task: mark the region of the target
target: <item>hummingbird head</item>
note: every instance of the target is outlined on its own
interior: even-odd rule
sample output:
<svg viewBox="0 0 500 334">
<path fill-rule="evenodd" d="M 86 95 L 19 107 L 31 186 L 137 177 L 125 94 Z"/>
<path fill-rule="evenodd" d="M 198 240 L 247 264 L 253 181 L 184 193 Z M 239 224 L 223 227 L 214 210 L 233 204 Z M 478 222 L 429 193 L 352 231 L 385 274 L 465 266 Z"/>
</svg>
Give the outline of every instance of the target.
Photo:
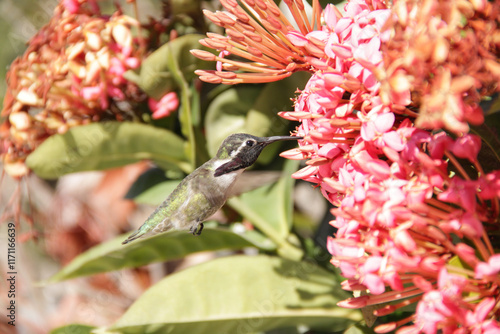
<svg viewBox="0 0 500 334">
<path fill-rule="evenodd" d="M 276 141 L 287 140 L 298 140 L 303 138 L 301 137 L 280 136 L 264 137 L 258 137 L 247 134 L 238 133 L 240 134 L 233 134 L 226 138 L 220 147 L 216 155 L 219 160 L 224 160 L 228 159 L 229 161 L 223 164 L 216 169 L 213 176 L 218 176 L 251 166 L 257 159 L 262 151 L 267 145 Z"/>
</svg>

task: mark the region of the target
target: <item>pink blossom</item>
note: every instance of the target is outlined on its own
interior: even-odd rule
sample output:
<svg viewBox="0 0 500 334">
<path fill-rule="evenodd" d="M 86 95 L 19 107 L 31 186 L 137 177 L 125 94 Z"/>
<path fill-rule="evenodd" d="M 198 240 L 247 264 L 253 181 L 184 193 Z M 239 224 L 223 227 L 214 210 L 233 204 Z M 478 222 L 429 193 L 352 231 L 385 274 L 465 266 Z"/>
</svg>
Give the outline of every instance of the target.
<svg viewBox="0 0 500 334">
<path fill-rule="evenodd" d="M 438 291 L 432 290 L 424 295 L 421 302 L 417 305 L 415 322 L 415 326 L 420 331 L 427 334 L 433 334 L 437 333 L 438 329 L 438 324 L 445 321 L 446 317 L 443 313 L 443 311 L 450 315 L 453 313 L 447 310 L 446 306 L 443 302 L 443 297 Z"/>
<path fill-rule="evenodd" d="M 70 13 L 74 14 L 78 12 L 80 8 L 80 4 L 78 0 L 64 0 L 62 1 L 64 8 L 70 12 Z"/>
<path fill-rule="evenodd" d="M 126 66 L 130 69 L 135 69 L 139 67 L 141 63 L 141 61 L 139 58 L 135 57 L 127 57 L 124 62 Z"/>
<path fill-rule="evenodd" d="M 373 108 L 372 110 L 367 116 L 363 123 L 361 130 L 361 137 L 366 141 L 370 141 L 375 139 L 384 134 L 391 129 L 394 123 L 395 118 L 394 114 L 390 112 L 382 113 L 375 113 Z"/>
<path fill-rule="evenodd" d="M 444 192 L 438 195 L 438 199 L 442 201 L 453 203 L 459 205 L 466 210 L 471 212 L 476 210 L 476 203 L 477 183 L 472 181 L 468 181 L 457 178 L 453 178 L 451 183 L 448 189 Z"/>
<path fill-rule="evenodd" d="M 96 1 L 97 0 L 63 0 L 62 3 L 63 7 L 70 13 L 73 14 L 77 14 L 81 11 L 81 7 L 85 6 L 86 5 L 90 9 L 92 13 L 96 15 L 100 13 L 100 8 Z"/>
<path fill-rule="evenodd" d="M 382 278 L 378 273 L 382 264 L 383 260 L 381 257 L 373 256 L 368 258 L 365 262 L 360 270 L 363 274 L 362 279 L 359 281 L 363 284 L 370 290 L 370 292 L 376 295 L 383 293 L 385 290 L 385 286 L 384 282 Z"/>
<path fill-rule="evenodd" d="M 489 262 L 481 262 L 476 265 L 475 270 L 475 277 L 480 278 L 484 278 L 484 277 L 497 275 L 500 271 L 500 254 L 496 254 L 496 255 L 491 256 L 488 261 Z"/>
<path fill-rule="evenodd" d="M 466 315 L 466 324 L 471 333 L 476 334 L 484 333 L 489 334 L 493 334 L 500 333 L 500 326 L 498 322 L 493 320 L 488 320 L 488 315 L 493 309 L 495 305 L 495 298 L 485 298 L 475 307 L 474 311 L 468 311 Z"/>
<path fill-rule="evenodd" d="M 293 43 L 296 46 L 302 47 L 305 46 L 308 42 L 308 41 L 304 35 L 299 32 L 295 31 L 291 31 L 286 35 L 289 41 Z"/>
<path fill-rule="evenodd" d="M 172 112 L 176 110 L 179 105 L 179 101 L 175 92 L 169 92 L 162 97 L 159 101 L 151 98 L 148 100 L 148 104 L 152 112 L 152 119 L 158 119 L 169 116 Z"/>
<path fill-rule="evenodd" d="M 114 77 L 111 79 L 114 85 L 116 85 L 117 86 L 127 81 L 123 78 L 123 75 L 126 71 L 127 69 L 124 63 L 116 57 L 112 57 L 110 60 L 111 67 L 108 70 L 108 74 L 109 74 Z"/>
<path fill-rule="evenodd" d="M 81 90 L 81 94 L 82 98 L 86 100 L 99 102 L 99 105 L 101 109 L 107 109 L 109 105 L 108 94 L 107 96 L 107 91 L 104 89 L 103 84 L 99 84 L 101 85 L 90 87 L 83 87 Z"/>
<path fill-rule="evenodd" d="M 92 87 L 85 87 L 81 89 L 81 95 L 84 99 L 89 100 L 95 100 L 99 98 L 101 96 L 102 92 L 102 88 L 99 86 L 96 86 Z"/>
<path fill-rule="evenodd" d="M 325 20 L 326 26 L 329 30 L 333 30 L 334 29 L 339 18 L 341 18 L 341 15 L 338 9 L 332 4 L 327 4 L 323 12 L 323 16 Z"/>
<path fill-rule="evenodd" d="M 456 140 L 451 149 L 454 155 L 460 158 L 467 158 L 472 162 L 476 161 L 477 155 L 481 147 L 481 140 L 479 136 L 468 134 Z"/>
<path fill-rule="evenodd" d="M 483 199 L 492 199 L 496 197 L 500 197 L 500 171 L 498 170 L 481 177 L 478 181 L 478 187 L 481 191 L 477 195 Z"/>
<path fill-rule="evenodd" d="M 230 55 L 230 52 L 229 52 L 225 50 L 224 50 L 220 52 L 219 57 L 223 58 L 224 57 Z M 216 66 L 218 71 L 222 71 L 222 62 L 220 61 L 218 61 Z"/>
</svg>

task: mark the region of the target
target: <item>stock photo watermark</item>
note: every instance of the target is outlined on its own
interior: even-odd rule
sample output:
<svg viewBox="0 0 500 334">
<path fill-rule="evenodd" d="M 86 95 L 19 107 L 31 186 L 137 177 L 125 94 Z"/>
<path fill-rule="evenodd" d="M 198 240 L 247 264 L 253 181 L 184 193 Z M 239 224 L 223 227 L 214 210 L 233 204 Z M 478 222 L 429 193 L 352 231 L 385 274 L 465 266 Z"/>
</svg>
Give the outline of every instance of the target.
<svg viewBox="0 0 500 334">
<path fill-rule="evenodd" d="M 7 232 L 7 270 L 6 274 L 7 288 L 7 296 L 8 300 L 7 313 L 6 315 L 8 319 L 7 323 L 12 326 L 15 326 L 16 316 L 16 279 L 17 275 L 16 264 L 16 231 L 14 222 L 9 222 Z"/>
</svg>

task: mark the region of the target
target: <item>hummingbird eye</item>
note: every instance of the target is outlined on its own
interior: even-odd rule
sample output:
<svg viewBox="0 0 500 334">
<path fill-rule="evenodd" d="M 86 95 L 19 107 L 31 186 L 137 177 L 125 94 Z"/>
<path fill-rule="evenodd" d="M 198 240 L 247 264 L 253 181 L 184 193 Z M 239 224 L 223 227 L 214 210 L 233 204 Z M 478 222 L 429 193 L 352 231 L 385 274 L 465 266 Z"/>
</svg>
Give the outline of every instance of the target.
<svg viewBox="0 0 500 334">
<path fill-rule="evenodd" d="M 250 147 L 254 145 L 255 143 L 255 142 L 251 140 L 247 140 L 249 141 L 246 141 L 246 145 Z"/>
</svg>

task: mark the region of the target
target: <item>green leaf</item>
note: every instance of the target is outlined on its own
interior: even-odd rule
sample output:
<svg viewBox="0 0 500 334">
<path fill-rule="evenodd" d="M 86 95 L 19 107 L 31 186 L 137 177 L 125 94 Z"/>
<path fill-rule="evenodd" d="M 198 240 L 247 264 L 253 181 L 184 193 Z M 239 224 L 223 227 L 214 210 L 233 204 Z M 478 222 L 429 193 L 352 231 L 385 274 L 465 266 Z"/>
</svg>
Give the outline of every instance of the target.
<svg viewBox="0 0 500 334">
<path fill-rule="evenodd" d="M 192 48 L 200 46 L 198 40 L 203 36 L 199 35 L 185 35 L 174 40 L 166 44 L 156 51 L 146 60 L 141 68 L 141 79 L 139 86 L 149 95 L 158 99 L 167 92 L 176 88 L 180 90 L 180 103 L 179 118 L 183 135 L 188 138 L 188 142 L 185 148 L 185 152 L 192 164 L 196 166 L 196 144 L 194 132 L 192 101 L 196 101 L 195 95 L 199 94 L 193 89 L 191 90 L 188 83 L 194 76 L 194 72 L 200 60 L 190 54 Z"/>
<path fill-rule="evenodd" d="M 186 15 L 195 16 L 201 14 L 200 3 L 202 2 L 198 0 L 197 1 L 189 0 L 171 0 L 169 4 L 169 16 L 173 18 L 173 17 L 178 16 L 185 14 Z"/>
<path fill-rule="evenodd" d="M 481 162 L 482 166 L 486 173 L 496 170 L 500 164 L 500 112 L 495 112 L 485 116 L 485 120 L 484 123 L 478 126 L 471 126 L 471 132 L 481 137 L 483 144 L 477 159 Z"/>
<path fill-rule="evenodd" d="M 261 334 L 302 334 L 302 332 L 296 327 L 281 327 L 283 328 L 279 328 L 264 332 L 258 333 Z M 313 334 L 322 334 L 316 332 Z"/>
<path fill-rule="evenodd" d="M 159 99 L 166 93 L 174 90 L 179 87 L 177 81 L 174 77 L 173 71 L 181 70 L 185 80 L 188 82 L 195 77 L 194 70 L 206 68 L 213 66 L 210 62 L 203 61 L 191 55 L 190 50 L 195 48 L 215 52 L 204 47 L 197 42 L 206 36 L 195 34 L 188 34 L 177 38 L 165 44 L 150 55 L 142 62 L 141 67 L 133 72 L 130 71 L 125 74 L 127 79 L 134 82 L 152 98 Z"/>
<path fill-rule="evenodd" d="M 207 110 L 205 122 L 208 149 L 211 156 L 215 155 L 220 144 L 229 134 L 240 132 L 247 133 L 258 136 L 265 136 L 286 134 L 288 130 L 288 121 L 278 116 L 277 113 L 284 110 L 290 110 L 292 106 L 291 98 L 297 88 L 303 86 L 309 76 L 302 73 L 298 73 L 286 79 L 264 85 L 240 85 L 224 91 L 214 98 Z M 259 160 L 266 163 L 276 157 L 277 144 L 266 149 L 261 156 L 268 158 Z"/>
<path fill-rule="evenodd" d="M 280 247 L 286 247 L 290 252 L 292 246 L 285 240 L 289 235 L 292 224 L 293 203 L 292 199 L 295 180 L 290 175 L 297 170 L 299 161 L 293 160 L 287 160 L 285 163 L 283 173 L 279 181 L 273 184 L 267 185 L 228 200 L 228 204 L 256 226 L 262 232 L 276 243 Z M 297 254 L 300 258 L 303 254 Z"/>
<path fill-rule="evenodd" d="M 162 203 L 167 197 L 177 186 L 182 180 L 170 180 L 165 176 L 165 172 L 158 168 L 151 168 L 140 175 L 130 188 L 125 196 L 126 199 L 133 199 L 136 203 L 156 206 Z"/>
<path fill-rule="evenodd" d="M 358 323 L 351 326 L 343 332 L 345 333 L 343 334 L 375 334 L 375 332 L 369 327 L 365 325 L 362 325 Z"/>
<path fill-rule="evenodd" d="M 141 174 L 134 182 L 129 189 L 125 197 L 127 199 L 133 199 L 146 191 L 152 187 L 162 182 L 168 181 L 164 171 L 158 168 L 150 168 Z"/>
<path fill-rule="evenodd" d="M 162 168 L 182 170 L 187 173 L 192 171 L 184 152 L 184 141 L 172 132 L 144 124 L 127 122 L 102 122 L 70 128 L 65 134 L 51 136 L 46 140 L 33 152 L 28 156 L 26 163 L 39 177 L 50 179 L 54 179 L 68 173 L 84 171 L 109 169 L 148 159 L 153 161 Z"/>
<path fill-rule="evenodd" d="M 154 52 L 144 61 L 139 69 L 133 72 L 130 71 L 126 73 L 126 78 L 136 83 L 150 96 L 156 99 L 160 99 L 165 93 L 175 90 L 179 90 L 180 105 L 179 118 L 183 135 L 187 138 L 187 142 L 185 146 L 185 153 L 193 169 L 202 162 L 197 161 L 199 148 L 196 146 L 197 140 L 194 126 L 197 126 L 201 118 L 198 98 L 198 93 L 194 87 L 188 84 L 197 76 L 193 73 L 197 69 L 209 68 L 213 66 L 210 62 L 203 61 L 191 55 L 190 50 L 195 48 L 215 52 L 199 44 L 199 40 L 205 36 L 194 34 L 188 34 L 177 38 L 167 43 Z"/>
<path fill-rule="evenodd" d="M 169 58 L 170 62 L 172 62 L 172 71 L 173 77 L 179 86 L 180 88 L 180 101 L 181 103 L 179 113 L 179 119 L 181 124 L 181 128 L 182 134 L 189 140 L 185 148 L 185 153 L 189 158 L 193 165 L 197 165 L 196 162 L 196 142 L 194 126 L 192 120 L 192 113 L 193 111 L 191 107 L 192 93 L 183 75 L 179 68 L 175 68 L 175 58 Z M 196 91 L 194 94 L 198 94 Z"/>
<path fill-rule="evenodd" d="M 213 99 L 207 110 L 205 121 L 207 144 L 210 155 L 214 156 L 223 140 L 232 133 L 246 132 L 246 114 L 257 97 L 262 88 L 260 85 L 239 85 L 226 90 Z"/>
<path fill-rule="evenodd" d="M 240 202 L 246 207 L 240 212 L 243 216 L 245 212 L 250 213 L 247 209 L 251 210 L 251 216 L 257 215 L 261 218 L 257 220 L 265 220 L 267 224 L 272 227 L 274 231 L 282 237 L 288 236 L 292 223 L 293 203 L 292 199 L 293 193 L 293 187 L 295 180 L 291 176 L 297 169 L 300 162 L 296 160 L 285 160 L 283 173 L 278 182 L 265 186 L 243 194 L 239 196 Z M 235 206 L 234 208 L 239 211 L 241 207 Z M 251 220 L 250 217 L 245 217 Z"/>
<path fill-rule="evenodd" d="M 256 236 L 255 232 L 238 234 L 226 229 L 217 229 L 205 228 L 201 236 L 195 236 L 185 231 L 172 231 L 160 234 L 147 239 L 140 239 L 125 246 L 120 243 L 129 235 L 123 235 L 94 247 L 79 255 L 60 271 L 50 278 L 47 282 L 51 283 L 93 274 L 141 266 L 151 263 L 182 258 L 190 254 L 205 251 L 213 251 L 225 249 L 240 249 L 253 246 L 265 250 L 272 250 L 276 247 L 267 239 Z"/>
<path fill-rule="evenodd" d="M 350 296 L 337 283 L 334 275 L 312 263 L 299 262 L 261 255 L 263 256 L 235 256 L 216 259 L 168 276 L 145 292 L 110 329 L 119 333 L 172 334 L 180 333 L 201 334 L 251 333 L 285 327 L 304 325 L 314 329 L 323 329 L 335 331 L 342 330 L 362 318 L 358 311 L 337 307 L 335 303 Z"/>
<path fill-rule="evenodd" d="M 77 324 L 71 324 L 69 325 L 63 326 L 52 330 L 49 334 L 90 334 L 91 332 L 95 327 L 87 325 Z"/>
<path fill-rule="evenodd" d="M 481 101 L 479 105 L 483 111 L 485 115 L 494 114 L 492 113 L 500 112 L 500 93 L 494 93 L 490 96 L 483 96 Z"/>
<path fill-rule="evenodd" d="M 156 206 L 162 203 L 168 196 L 179 184 L 182 180 L 170 180 L 168 181 L 162 182 L 152 186 L 140 194 L 133 198 L 136 203 L 142 204 L 146 204 Z"/>
</svg>

